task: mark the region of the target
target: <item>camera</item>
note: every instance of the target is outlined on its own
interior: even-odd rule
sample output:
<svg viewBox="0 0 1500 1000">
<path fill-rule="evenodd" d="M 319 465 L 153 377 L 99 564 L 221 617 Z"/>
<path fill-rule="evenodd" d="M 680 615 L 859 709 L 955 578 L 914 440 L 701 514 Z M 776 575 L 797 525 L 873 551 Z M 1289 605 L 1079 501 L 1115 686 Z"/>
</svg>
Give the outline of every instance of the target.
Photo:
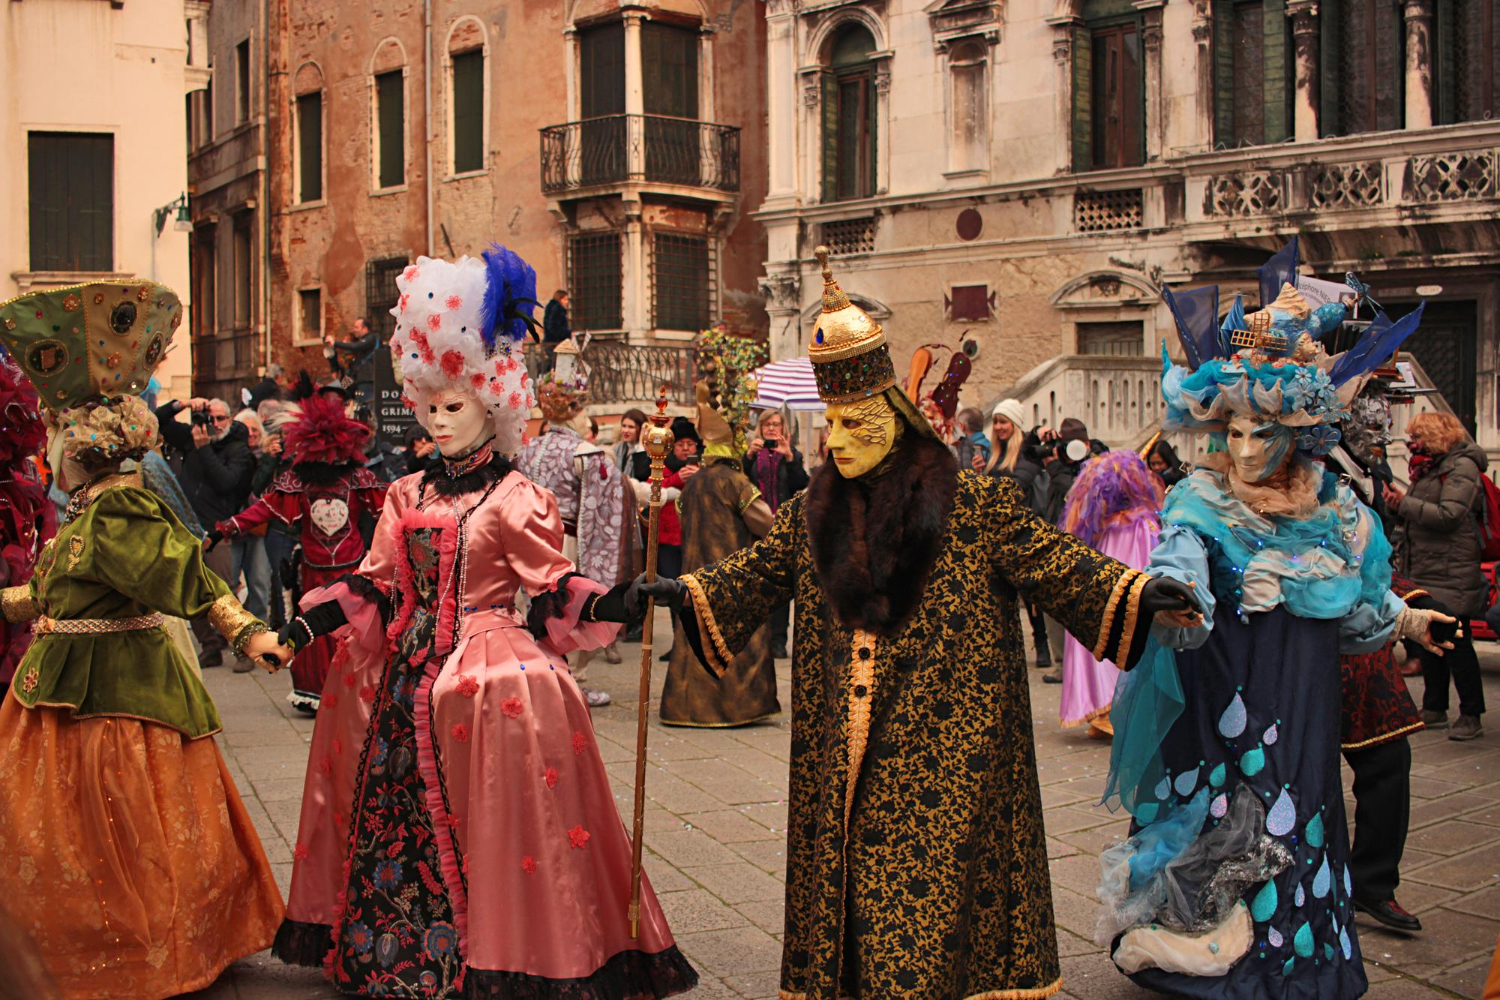
<svg viewBox="0 0 1500 1000">
<path fill-rule="evenodd" d="M 214 425 L 213 415 L 207 407 L 200 409 L 195 409 L 191 411 L 191 422 L 193 426 L 199 426 L 212 429 Z"/>
</svg>

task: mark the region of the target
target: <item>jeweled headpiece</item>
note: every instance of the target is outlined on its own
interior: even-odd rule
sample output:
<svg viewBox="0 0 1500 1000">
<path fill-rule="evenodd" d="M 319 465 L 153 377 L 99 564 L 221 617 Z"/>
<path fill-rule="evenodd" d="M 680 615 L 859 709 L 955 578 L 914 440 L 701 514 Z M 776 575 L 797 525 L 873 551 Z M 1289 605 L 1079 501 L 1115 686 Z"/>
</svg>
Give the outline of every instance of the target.
<svg viewBox="0 0 1500 1000">
<path fill-rule="evenodd" d="M 182 319 L 181 302 L 169 288 L 152 281 L 102 281 L 19 296 L 0 304 L 0 339 L 39 395 L 43 406 L 52 412 L 144 393 Z"/>
<path fill-rule="evenodd" d="M 1231 416 L 1249 416 L 1299 429 L 1297 448 L 1311 455 L 1325 455 L 1339 440 L 1337 424 L 1347 416 L 1349 402 L 1357 395 L 1377 365 L 1386 360 L 1419 325 L 1422 307 L 1394 323 L 1381 311 L 1350 350 L 1330 356 L 1319 342 L 1341 326 L 1348 314 L 1344 302 L 1330 302 L 1313 309 L 1296 287 L 1296 242 L 1291 243 L 1261 272 L 1263 294 L 1278 287 L 1273 278 L 1281 278 L 1277 297 L 1263 309 L 1247 316 L 1238 297 L 1221 324 L 1217 320 L 1218 288 L 1213 286 L 1175 294 L 1165 288 L 1162 293 L 1176 321 L 1178 336 L 1188 360 L 1187 366 L 1172 365 L 1163 343 L 1162 395 L 1166 404 L 1163 429 L 1223 432 Z"/>
<path fill-rule="evenodd" d="M 421 256 L 398 277 L 399 303 L 390 311 L 397 321 L 391 341 L 393 361 L 403 378 L 404 400 L 425 428 L 429 401 L 434 393 L 455 390 L 474 392 L 491 413 L 498 451 L 509 455 L 519 448 L 531 406 L 533 387 L 517 345 L 534 325 L 535 272 L 518 254 L 495 245 L 477 259 L 462 256 L 456 263 Z"/>
<path fill-rule="evenodd" d="M 864 310 L 853 304 L 832 275 L 828 262 L 830 251 L 826 246 L 818 246 L 814 252 L 821 266 L 823 279 L 822 308 L 808 351 L 821 397 L 825 403 L 846 403 L 868 398 L 896 385 L 896 375 L 883 330 Z"/>
</svg>

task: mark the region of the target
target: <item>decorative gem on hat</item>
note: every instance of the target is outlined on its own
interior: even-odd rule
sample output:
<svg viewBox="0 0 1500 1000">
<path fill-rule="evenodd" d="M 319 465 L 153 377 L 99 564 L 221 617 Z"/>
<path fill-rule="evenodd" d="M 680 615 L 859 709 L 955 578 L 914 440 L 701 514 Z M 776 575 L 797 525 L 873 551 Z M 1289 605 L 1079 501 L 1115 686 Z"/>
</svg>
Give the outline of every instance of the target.
<svg viewBox="0 0 1500 1000">
<path fill-rule="evenodd" d="M 823 276 L 822 309 L 809 351 L 821 398 L 826 403 L 847 402 L 872 396 L 894 386 L 896 376 L 883 329 L 864 310 L 853 304 L 834 278 L 828 264 L 829 248 L 820 245 L 815 251 Z"/>
<path fill-rule="evenodd" d="M 45 405 L 53 411 L 144 392 L 182 318 L 182 306 L 175 293 L 156 283 L 103 281 L 28 294 L 0 303 L 0 340 L 38 391 Z"/>
<path fill-rule="evenodd" d="M 1349 312 L 1345 301 L 1329 302 L 1314 309 L 1292 283 L 1296 278 L 1295 244 L 1290 244 L 1265 267 L 1285 278 L 1274 301 L 1248 317 L 1238 297 L 1221 324 L 1217 322 L 1218 288 L 1195 289 L 1174 295 L 1168 288 L 1162 294 L 1177 323 L 1178 336 L 1189 361 L 1186 367 L 1172 364 L 1163 343 L 1162 391 L 1166 406 L 1163 429 L 1222 432 L 1233 415 L 1250 416 L 1300 429 L 1297 439 L 1299 449 L 1311 455 L 1325 455 L 1338 441 L 1337 424 L 1348 416 L 1348 406 L 1380 363 L 1387 359 L 1419 325 L 1422 306 L 1395 323 L 1380 312 L 1349 350 L 1330 356 L 1320 342 L 1342 326 Z M 1277 287 L 1263 272 L 1262 290 Z"/>
</svg>

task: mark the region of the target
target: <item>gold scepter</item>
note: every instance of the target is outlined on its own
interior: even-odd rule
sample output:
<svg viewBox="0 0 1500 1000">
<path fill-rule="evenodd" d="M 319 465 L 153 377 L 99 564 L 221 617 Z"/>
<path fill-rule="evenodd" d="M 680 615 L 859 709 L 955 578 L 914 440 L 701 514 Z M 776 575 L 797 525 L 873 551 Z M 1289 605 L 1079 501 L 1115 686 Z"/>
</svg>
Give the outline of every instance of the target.
<svg viewBox="0 0 1500 1000">
<path fill-rule="evenodd" d="M 642 628 L 634 806 L 632 833 L 632 860 L 631 893 L 628 912 L 631 938 L 638 938 L 644 819 L 646 756 L 653 656 L 654 596 L 648 599 Z M 649 417 L 649 426 L 641 429 L 641 443 L 650 459 L 650 496 L 645 576 L 648 583 L 655 582 L 658 561 L 659 517 L 662 504 L 662 482 L 666 458 L 673 446 L 674 440 L 667 412 L 667 387 L 662 385 L 656 403 L 656 412 Z"/>
</svg>

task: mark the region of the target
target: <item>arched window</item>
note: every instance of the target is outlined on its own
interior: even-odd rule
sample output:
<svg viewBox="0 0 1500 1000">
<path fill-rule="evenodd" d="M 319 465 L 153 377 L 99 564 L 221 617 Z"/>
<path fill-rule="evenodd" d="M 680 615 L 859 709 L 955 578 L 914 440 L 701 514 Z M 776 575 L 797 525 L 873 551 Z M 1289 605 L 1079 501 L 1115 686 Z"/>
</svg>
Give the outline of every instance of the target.
<svg viewBox="0 0 1500 1000">
<path fill-rule="evenodd" d="M 391 39 L 379 45 L 372 61 L 371 96 L 371 162 L 373 187 L 377 190 L 397 188 L 405 183 L 406 131 L 405 55 L 398 41 Z"/>
<path fill-rule="evenodd" d="M 949 94 L 950 172 L 982 171 L 989 167 L 988 47 L 978 40 L 967 40 L 954 45 L 949 51 L 950 90 Z"/>
<path fill-rule="evenodd" d="M 1144 64 L 1139 13 L 1129 4 L 1111 0 L 1084 0 L 1082 7 L 1084 23 L 1075 28 L 1073 42 L 1073 142 L 1075 171 L 1136 166 L 1145 162 Z"/>
<path fill-rule="evenodd" d="M 317 202 L 323 200 L 323 75 L 318 67 L 308 62 L 299 68 L 294 77 L 294 122 L 296 139 L 292 146 L 293 162 L 293 174 L 296 179 L 296 202 L 301 203 Z"/>
<path fill-rule="evenodd" d="M 876 144 L 877 102 L 874 82 L 876 67 L 872 57 L 876 50 L 874 38 L 864 25 L 850 24 L 840 30 L 830 41 L 827 60 L 822 76 L 823 201 L 871 197 L 876 191 Z"/>
<path fill-rule="evenodd" d="M 447 43 L 449 74 L 448 130 L 452 174 L 458 175 L 486 169 L 486 66 L 487 38 L 482 22 L 469 15 L 458 20 L 450 31 Z"/>
</svg>

